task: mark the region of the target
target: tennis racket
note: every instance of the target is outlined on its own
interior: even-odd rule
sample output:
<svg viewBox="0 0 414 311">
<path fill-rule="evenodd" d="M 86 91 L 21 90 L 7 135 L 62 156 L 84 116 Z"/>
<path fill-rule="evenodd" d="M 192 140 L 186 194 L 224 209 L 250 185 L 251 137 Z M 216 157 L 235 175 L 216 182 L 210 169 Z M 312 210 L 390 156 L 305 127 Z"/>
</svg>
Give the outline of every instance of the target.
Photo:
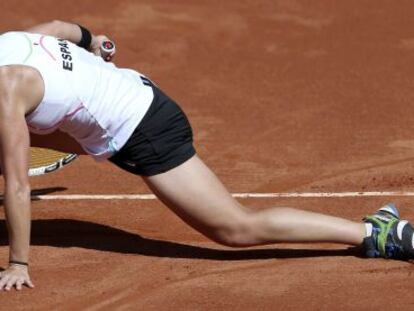
<svg viewBox="0 0 414 311">
<path fill-rule="evenodd" d="M 76 154 L 62 152 L 50 149 L 44 148 L 35 147 L 31 147 L 30 150 L 31 155 L 30 156 L 29 170 L 28 175 L 31 176 L 37 176 L 53 172 L 58 170 L 68 164 L 72 162 L 77 158 Z"/>
</svg>

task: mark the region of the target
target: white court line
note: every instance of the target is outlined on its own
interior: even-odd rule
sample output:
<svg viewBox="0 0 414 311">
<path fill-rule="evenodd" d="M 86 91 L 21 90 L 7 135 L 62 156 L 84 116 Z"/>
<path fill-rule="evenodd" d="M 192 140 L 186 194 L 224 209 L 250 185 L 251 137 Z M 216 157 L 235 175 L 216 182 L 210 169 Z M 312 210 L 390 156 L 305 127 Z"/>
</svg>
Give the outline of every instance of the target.
<svg viewBox="0 0 414 311">
<path fill-rule="evenodd" d="M 410 197 L 414 196 L 414 192 L 405 191 L 379 191 L 375 192 L 305 192 L 301 193 L 297 192 L 289 193 L 236 193 L 232 194 L 233 197 L 245 199 L 248 198 L 336 198 L 359 197 Z M 153 200 L 157 198 L 152 194 L 85 194 L 87 195 L 79 194 L 68 194 L 66 195 L 33 195 L 32 198 L 39 200 Z M 0 196 L 0 200 L 4 197 Z"/>
</svg>

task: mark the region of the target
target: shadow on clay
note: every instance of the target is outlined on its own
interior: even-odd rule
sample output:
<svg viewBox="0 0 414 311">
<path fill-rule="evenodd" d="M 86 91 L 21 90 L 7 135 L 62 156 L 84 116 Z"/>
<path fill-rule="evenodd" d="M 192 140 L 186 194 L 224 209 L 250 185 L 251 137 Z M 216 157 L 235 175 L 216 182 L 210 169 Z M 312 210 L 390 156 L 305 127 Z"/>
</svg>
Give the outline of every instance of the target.
<svg viewBox="0 0 414 311">
<path fill-rule="evenodd" d="M 360 251 L 356 248 L 336 250 L 292 249 L 264 249 L 226 250 L 202 247 L 168 241 L 152 239 L 143 237 L 137 234 L 132 233 L 106 225 L 84 221 L 68 219 L 41 219 L 43 220 L 32 220 L 32 235 L 31 244 L 39 246 L 70 247 L 76 247 L 94 250 L 147 256 L 160 257 L 194 259 L 205 259 L 223 261 L 230 261 L 260 259 L 279 259 L 296 258 L 317 257 L 348 256 L 360 256 Z M 8 245 L 6 237 L 7 235 L 6 224 L 4 220 L 0 220 L 0 246 Z"/>
<path fill-rule="evenodd" d="M 47 195 L 53 193 L 66 191 L 68 189 L 65 187 L 48 187 L 50 188 L 46 188 L 34 189 L 31 191 L 32 201 L 36 201 L 40 199 L 35 198 L 35 196 L 43 195 Z M 1 194 L 0 199 L 0 207 L 4 206 L 3 205 L 3 197 Z"/>
</svg>

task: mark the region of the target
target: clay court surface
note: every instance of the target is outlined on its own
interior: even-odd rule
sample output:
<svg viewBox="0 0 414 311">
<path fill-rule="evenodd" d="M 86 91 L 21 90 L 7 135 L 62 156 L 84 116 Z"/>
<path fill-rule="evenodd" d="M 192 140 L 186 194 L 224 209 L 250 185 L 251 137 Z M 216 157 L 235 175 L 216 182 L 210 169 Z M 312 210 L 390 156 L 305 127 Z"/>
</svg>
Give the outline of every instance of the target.
<svg viewBox="0 0 414 311">
<path fill-rule="evenodd" d="M 134 68 L 149 76 L 185 109 L 193 125 L 198 153 L 217 174 L 233 193 L 380 191 L 414 191 L 414 94 L 413 83 L 414 35 L 414 3 L 410 1 L 305 1 L 247 0 L 231 1 L 149 0 L 87 1 L 18 0 L 0 2 L 1 16 L 0 31 L 23 29 L 39 22 L 60 19 L 84 24 L 96 33 L 105 33 L 114 39 L 118 48 L 116 63 L 120 66 Z M 31 273 L 36 289 L 20 292 L 0 293 L 0 310 L 376 310 L 414 310 L 414 267 L 411 263 L 360 258 L 356 252 L 335 244 L 287 244 L 244 250 L 233 250 L 219 246 L 192 230 L 156 200 L 38 200 L 33 202 Z M 139 177 L 128 175 L 108 163 L 97 163 L 87 157 L 82 157 L 66 169 L 47 176 L 32 178 L 32 190 L 49 195 L 78 194 L 144 194 L 150 192 Z M 243 203 L 258 209 L 270 206 L 290 206 L 337 215 L 357 220 L 389 201 L 397 203 L 404 218 L 414 220 L 414 197 L 372 197 L 339 198 L 288 198 L 242 199 Z M 0 231 L 0 266 L 5 267 L 8 253 L 4 215 L 1 210 Z"/>
</svg>

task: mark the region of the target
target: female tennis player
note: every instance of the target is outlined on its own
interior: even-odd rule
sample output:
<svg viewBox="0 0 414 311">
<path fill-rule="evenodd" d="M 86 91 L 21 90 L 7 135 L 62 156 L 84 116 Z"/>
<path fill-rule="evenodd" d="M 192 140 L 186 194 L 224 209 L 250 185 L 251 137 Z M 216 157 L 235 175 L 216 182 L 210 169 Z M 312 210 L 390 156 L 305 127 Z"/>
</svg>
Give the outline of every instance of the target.
<svg viewBox="0 0 414 311">
<path fill-rule="evenodd" d="M 28 271 L 30 236 L 30 189 L 28 177 L 28 158 L 30 144 L 72 152 L 81 153 L 81 149 L 98 160 L 108 160 L 127 171 L 141 176 L 162 202 L 191 226 L 209 238 L 226 246 L 243 247 L 280 242 L 334 242 L 355 245 L 363 245 L 367 257 L 408 258 L 413 256 L 413 227 L 406 221 L 400 220 L 397 209 L 392 205 L 386 205 L 374 214 L 360 222 L 289 208 L 272 208 L 256 211 L 243 206 L 234 199 L 214 174 L 197 155 L 193 145 L 192 130 L 185 115 L 178 105 L 145 76 L 131 69 L 121 69 L 99 57 L 99 46 L 106 37 L 93 35 L 85 28 L 75 24 L 55 21 L 34 27 L 25 32 L 9 32 L 0 36 L 0 146 L 1 168 L 5 181 L 5 196 L 4 203 L 10 243 L 9 266 L 0 274 L 0 289 L 10 290 L 13 286 L 19 290 L 25 285 L 33 287 Z M 30 137 L 29 132 L 42 135 L 58 131 L 59 139 L 41 139 L 37 136 Z M 62 131 L 77 141 L 77 146 L 63 136 Z"/>
</svg>

